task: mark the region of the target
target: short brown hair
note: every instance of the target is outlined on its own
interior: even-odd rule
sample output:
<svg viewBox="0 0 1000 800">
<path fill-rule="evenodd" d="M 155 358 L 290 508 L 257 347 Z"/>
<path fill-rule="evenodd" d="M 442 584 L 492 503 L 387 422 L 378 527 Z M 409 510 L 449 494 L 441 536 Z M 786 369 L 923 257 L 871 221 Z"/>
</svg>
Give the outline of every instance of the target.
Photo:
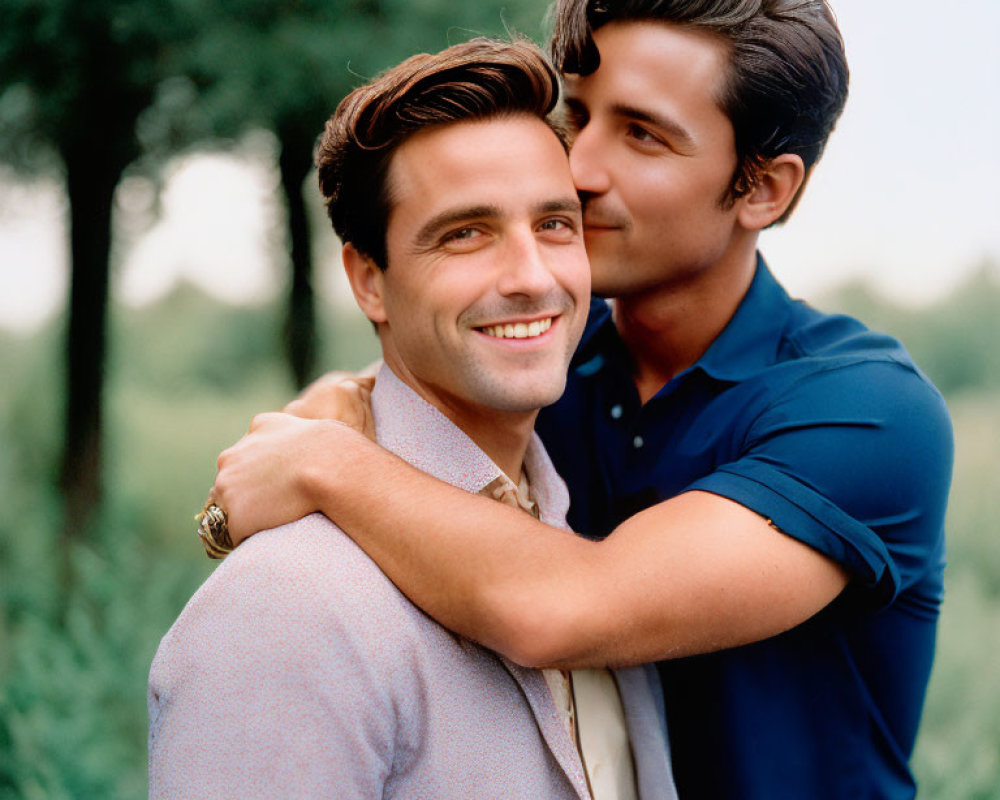
<svg viewBox="0 0 1000 800">
<path fill-rule="evenodd" d="M 711 32 L 729 47 L 729 67 L 718 102 L 734 126 L 737 166 L 724 202 L 730 202 L 752 190 L 766 162 L 786 152 L 800 155 L 808 173 L 820 157 L 846 101 L 849 76 L 843 42 L 832 11 L 824 0 L 556 0 L 552 53 L 555 64 L 564 73 L 587 75 L 597 70 L 601 59 L 593 40 L 593 32 L 611 21 L 660 21 Z M 792 212 L 794 201 L 781 221 Z"/>
<path fill-rule="evenodd" d="M 385 233 L 392 201 L 387 177 L 393 153 L 404 141 L 418 131 L 439 125 L 524 113 L 545 120 L 566 144 L 560 128 L 550 116 L 559 98 L 559 76 L 541 50 L 530 42 L 477 38 L 436 53 L 415 55 L 348 94 L 328 121 L 316 153 L 319 182 L 334 229 L 343 242 L 349 242 L 383 269 L 388 268 Z"/>
</svg>

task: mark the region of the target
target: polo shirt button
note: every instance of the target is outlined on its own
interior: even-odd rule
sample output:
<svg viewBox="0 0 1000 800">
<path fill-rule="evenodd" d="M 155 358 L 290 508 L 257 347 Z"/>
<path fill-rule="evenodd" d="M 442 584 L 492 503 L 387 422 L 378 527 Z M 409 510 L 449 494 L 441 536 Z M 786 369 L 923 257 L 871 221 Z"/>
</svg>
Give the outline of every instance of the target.
<svg viewBox="0 0 1000 800">
<path fill-rule="evenodd" d="M 633 440 L 633 444 L 634 448 L 638 449 L 644 447 L 644 440 L 642 436 L 636 435 Z"/>
<path fill-rule="evenodd" d="M 623 408 L 619 403 L 611 407 L 610 412 L 611 417 L 616 420 L 621 418 L 623 414 Z"/>
</svg>

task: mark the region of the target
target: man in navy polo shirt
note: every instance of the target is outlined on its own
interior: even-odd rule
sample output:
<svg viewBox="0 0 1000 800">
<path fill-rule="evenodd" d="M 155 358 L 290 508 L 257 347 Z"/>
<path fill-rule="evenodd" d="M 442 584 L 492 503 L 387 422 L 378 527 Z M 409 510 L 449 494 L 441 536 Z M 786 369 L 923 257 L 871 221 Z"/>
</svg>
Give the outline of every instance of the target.
<svg viewBox="0 0 1000 800">
<path fill-rule="evenodd" d="M 916 788 L 908 766 L 930 671 L 942 588 L 944 514 L 952 460 L 951 426 L 942 399 L 899 344 L 846 317 L 828 316 L 787 298 L 756 250 L 759 231 L 787 218 L 842 108 L 848 84 L 843 46 L 831 12 L 821 0 L 558 0 L 553 52 L 567 79 L 567 103 L 576 131 L 570 164 L 585 206 L 585 230 L 596 292 L 615 302 L 596 301 L 563 398 L 544 413 L 537 427 L 572 493 L 571 523 L 593 542 L 559 533 L 523 515 L 459 493 L 405 467 L 343 425 L 273 414 L 229 454 L 216 486 L 216 500 L 229 511 L 233 539 L 319 509 L 334 518 L 414 601 L 443 624 L 525 665 L 574 667 L 659 661 L 680 797 L 779 800 L 911 798 Z"/>
</svg>

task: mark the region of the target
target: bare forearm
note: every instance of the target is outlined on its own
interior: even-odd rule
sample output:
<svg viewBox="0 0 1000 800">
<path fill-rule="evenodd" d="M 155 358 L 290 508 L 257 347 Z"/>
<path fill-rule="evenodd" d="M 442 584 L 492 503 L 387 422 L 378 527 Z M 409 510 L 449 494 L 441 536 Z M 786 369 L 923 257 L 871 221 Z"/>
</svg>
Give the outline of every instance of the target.
<svg viewBox="0 0 1000 800">
<path fill-rule="evenodd" d="M 848 580 L 845 571 L 805 545 L 769 527 L 767 521 L 734 502 L 700 492 L 691 492 L 642 512 L 626 522 L 603 542 L 595 543 L 538 522 L 522 512 L 444 484 L 415 469 L 349 430 L 334 431 L 352 439 L 323 449 L 338 456 L 327 466 L 316 462 L 304 479 L 312 504 L 337 522 L 376 562 L 410 599 L 442 624 L 527 666 L 622 666 L 716 650 L 766 638 L 801 623 L 837 596 Z"/>
<path fill-rule="evenodd" d="M 303 478 L 311 503 L 331 518 L 353 538 L 412 601 L 445 626 L 527 665 L 557 659 L 568 650 L 577 660 L 587 648 L 587 634 L 571 619 L 582 606 L 589 575 L 598 558 L 598 545 L 538 521 L 520 511 L 452 487 L 412 467 L 376 445 L 353 435 L 349 447 L 337 447 L 328 464 L 314 464 Z M 338 430 L 338 437 L 351 432 Z"/>
</svg>

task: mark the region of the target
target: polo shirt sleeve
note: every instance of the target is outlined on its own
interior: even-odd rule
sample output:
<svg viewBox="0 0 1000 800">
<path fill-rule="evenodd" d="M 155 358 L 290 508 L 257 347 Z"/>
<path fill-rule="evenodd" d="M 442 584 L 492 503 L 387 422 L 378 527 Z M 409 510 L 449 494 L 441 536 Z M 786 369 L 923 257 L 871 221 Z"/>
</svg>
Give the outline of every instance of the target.
<svg viewBox="0 0 1000 800">
<path fill-rule="evenodd" d="M 886 603 L 937 567 L 943 556 L 943 521 L 951 474 L 953 447 L 951 423 L 941 396 L 923 376 L 907 364 L 886 360 L 836 363 L 802 376 L 747 414 L 740 456 L 688 487 L 727 497 L 771 520 L 778 529 L 812 547 L 845 567 L 857 583 L 873 589 L 879 604 Z"/>
</svg>

